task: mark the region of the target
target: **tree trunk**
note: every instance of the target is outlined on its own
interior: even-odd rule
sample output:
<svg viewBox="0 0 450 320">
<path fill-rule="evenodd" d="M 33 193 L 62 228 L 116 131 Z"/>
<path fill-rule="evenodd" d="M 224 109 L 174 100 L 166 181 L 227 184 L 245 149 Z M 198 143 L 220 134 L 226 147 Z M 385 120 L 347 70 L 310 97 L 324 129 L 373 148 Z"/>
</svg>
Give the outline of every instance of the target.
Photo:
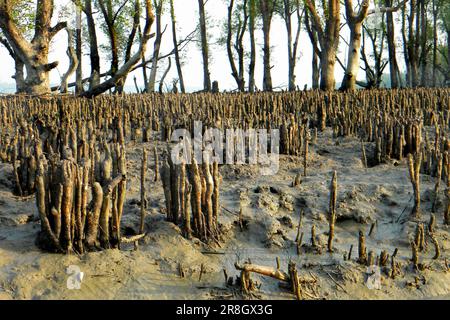
<svg viewBox="0 0 450 320">
<path fill-rule="evenodd" d="M 22 93 L 26 91 L 26 86 L 24 74 L 24 65 L 19 59 L 15 59 L 15 74 L 14 78 L 16 83 L 16 93 Z"/>
<path fill-rule="evenodd" d="M 427 56 L 428 52 L 427 47 L 427 20 L 426 11 L 425 0 L 420 0 L 420 21 L 421 29 L 420 58 L 420 69 L 421 77 L 420 81 L 422 87 L 429 86 L 429 82 L 427 64 Z"/>
<path fill-rule="evenodd" d="M 151 93 L 155 91 L 155 85 L 159 59 L 161 43 L 162 39 L 162 28 L 161 23 L 162 11 L 163 1 L 159 0 L 159 2 L 156 2 L 156 9 L 155 7 L 156 15 L 156 38 L 155 38 L 153 54 L 152 65 L 148 84 L 147 85 L 147 93 Z"/>
<path fill-rule="evenodd" d="M 206 15 L 204 5 L 205 5 L 204 0 L 198 0 L 199 8 L 199 18 L 200 28 L 201 40 L 201 44 L 203 63 L 204 87 L 204 91 L 209 92 L 211 91 L 211 82 L 209 68 L 209 56 L 208 39 L 206 23 Z"/>
<path fill-rule="evenodd" d="M 96 86 L 100 83 L 100 58 L 98 50 L 98 44 L 96 30 L 95 21 L 93 16 L 92 7 L 92 0 L 85 0 L 84 12 L 86 16 L 89 36 L 89 40 L 90 44 L 89 46 L 90 50 L 90 56 L 91 72 L 89 86 L 90 90 L 91 89 Z"/>
<path fill-rule="evenodd" d="M 145 4 L 146 20 L 145 25 L 140 43 L 137 51 L 125 64 L 120 67 L 120 69 L 107 80 L 92 88 L 88 91 L 83 93 L 81 96 L 90 98 L 101 94 L 109 90 L 114 87 L 129 74 L 129 73 L 142 57 L 145 53 L 147 44 L 152 35 L 151 34 L 151 27 L 154 21 L 154 14 L 153 16 L 151 1 L 149 0 L 145 0 Z"/>
<path fill-rule="evenodd" d="M 100 7 L 106 26 L 110 44 L 109 50 L 111 55 L 111 59 L 110 74 L 113 75 L 116 73 L 119 68 L 119 59 L 118 36 L 117 31 L 115 25 L 115 14 L 112 8 L 112 0 L 98 0 L 98 3 Z M 105 6 L 105 1 L 107 2 Z"/>
<path fill-rule="evenodd" d="M 312 89 L 319 89 L 320 72 L 319 63 L 319 56 L 320 52 L 318 48 L 318 38 L 316 29 L 312 27 L 311 22 L 311 16 L 310 18 L 311 13 L 306 9 L 305 16 L 305 26 L 312 45 Z M 314 2 L 313 3 L 315 6 Z"/>
<path fill-rule="evenodd" d="M 256 9 L 256 0 L 249 0 L 249 23 L 250 45 L 250 53 L 249 76 L 249 87 L 248 89 L 252 94 L 255 90 L 255 77 L 256 55 L 256 48 L 255 31 Z"/>
<path fill-rule="evenodd" d="M 146 61 L 145 56 L 142 52 L 141 55 L 141 61 L 143 77 L 144 85 L 144 89 L 141 91 L 146 92 L 146 87 L 148 82 L 147 69 L 147 65 Z M 142 40 L 142 31 L 139 25 L 139 38 L 141 42 Z"/>
<path fill-rule="evenodd" d="M 335 70 L 336 56 L 336 52 L 332 50 L 322 50 L 322 54 L 320 58 L 320 89 L 326 91 L 331 91 L 335 90 L 336 85 L 335 78 Z"/>
<path fill-rule="evenodd" d="M 448 71 L 446 76 L 445 77 L 446 80 L 449 79 L 450 71 L 450 28 L 448 28 L 446 34 L 447 32 L 447 58 L 448 60 L 447 65 Z"/>
<path fill-rule="evenodd" d="M 399 72 L 399 68 L 396 56 L 395 33 L 393 14 L 392 12 L 386 12 L 386 28 L 388 48 L 389 59 L 390 75 L 391 88 L 399 88 L 399 77 L 398 79 Z M 392 0 L 385 0 L 385 6 L 388 7 L 392 6 Z"/>
<path fill-rule="evenodd" d="M 406 86 L 411 86 L 411 64 L 409 60 L 409 44 L 408 39 L 406 33 L 406 24 L 407 20 L 406 15 L 406 5 L 403 5 L 402 12 L 402 33 L 403 51 L 403 55 L 405 60 L 406 72 L 406 79 L 405 77 Z"/>
<path fill-rule="evenodd" d="M 82 26 L 81 13 L 81 9 L 77 4 L 76 9 L 76 57 L 77 61 L 76 76 L 76 93 L 78 94 L 82 93 L 83 89 L 83 85 L 82 82 L 83 78 L 82 71 Z"/>
<path fill-rule="evenodd" d="M 173 0 L 170 0 L 171 12 L 172 32 L 172 36 L 174 48 L 175 61 L 177 69 L 181 92 L 184 93 L 186 92 L 185 88 L 184 79 L 183 75 L 182 70 L 180 55 L 178 47 L 177 35 L 176 26 L 176 20 L 174 6 Z"/>
<path fill-rule="evenodd" d="M 264 72 L 263 79 L 263 91 L 272 91 L 273 89 L 271 73 L 271 60 L 270 35 L 271 23 L 273 15 L 274 5 L 272 0 L 260 0 L 260 8 L 262 16 L 263 24 L 262 28 L 263 32 L 264 43 L 263 48 L 263 68 Z"/>
<path fill-rule="evenodd" d="M 240 91 L 243 92 L 245 91 L 245 65 L 244 67 L 245 60 L 244 37 L 247 30 L 248 20 L 249 18 L 247 4 L 248 6 L 248 0 L 243 0 L 243 21 L 240 21 L 238 31 L 236 34 L 236 43 L 235 48 L 237 52 L 238 56 L 238 63 L 239 69 L 238 73 L 240 81 Z"/>
<path fill-rule="evenodd" d="M 29 94 L 36 95 L 47 94 L 51 92 L 49 80 L 49 72 L 58 65 L 58 62 L 48 63 L 49 46 L 52 39 L 60 30 L 66 27 L 66 23 L 59 23 L 51 28 L 51 21 L 53 14 L 54 5 L 52 0 L 38 0 L 36 7 L 36 18 L 34 24 L 34 35 L 31 42 L 27 41 L 24 36 L 15 23 L 12 14 L 13 9 L 11 3 L 7 1 L 0 1 L 0 28 L 5 36 L 13 51 L 17 59 L 23 62 L 26 70 L 26 77 L 24 81 L 24 92 Z"/>
<path fill-rule="evenodd" d="M 319 57 L 316 52 L 313 52 L 312 63 L 312 88 L 315 89 L 319 89 L 320 74 L 319 61 Z"/>
<path fill-rule="evenodd" d="M 126 63 L 130 60 L 131 56 L 131 51 L 137 34 L 140 27 L 140 23 L 141 11 L 140 2 L 139 0 L 135 0 L 134 10 L 133 15 L 133 23 L 131 29 L 131 31 L 126 44 L 124 63 Z M 127 73 L 119 82 L 117 85 L 117 93 L 122 94 L 124 91 L 124 86 L 126 82 L 128 75 Z"/>
<path fill-rule="evenodd" d="M 61 80 L 60 91 L 62 93 L 67 93 L 68 91 L 68 78 L 77 70 L 79 63 L 77 54 L 76 49 L 74 49 L 72 44 L 73 42 L 73 31 L 68 28 L 67 27 L 68 45 L 67 54 L 69 58 L 69 66 L 67 71 L 63 76 Z"/>
<path fill-rule="evenodd" d="M 416 0 L 410 0 L 410 10 L 408 18 L 408 52 L 409 68 L 410 76 L 409 74 L 410 87 L 417 87 L 419 84 L 418 77 L 419 79 L 418 68 L 418 50 L 419 46 L 418 39 L 418 35 L 415 33 L 419 32 L 419 20 L 416 16 Z M 416 21 L 416 24 L 414 28 L 414 21 Z"/>
<path fill-rule="evenodd" d="M 298 42 L 301 29 L 301 18 L 299 4 L 298 0 L 294 1 L 296 5 L 295 10 L 297 18 L 297 29 L 295 37 L 295 40 L 293 40 L 292 27 L 292 5 L 291 0 L 283 0 L 284 9 L 284 13 L 283 18 L 284 19 L 287 33 L 288 45 L 288 87 L 289 91 L 296 91 L 296 81 L 295 70 L 297 58 L 297 54 Z"/>
<path fill-rule="evenodd" d="M 229 7 L 228 5 L 227 27 L 227 38 L 226 42 L 227 54 L 230 65 L 232 71 L 232 75 L 236 82 L 239 89 L 241 88 L 241 84 L 238 73 L 236 65 L 234 59 L 232 51 L 232 17 L 234 2 L 234 0 L 230 0 Z"/>
<path fill-rule="evenodd" d="M 240 29 L 245 27 L 244 26 L 240 26 L 237 31 L 236 36 L 236 41 L 235 48 L 237 49 L 239 58 L 239 72 L 236 65 L 233 54 L 233 50 L 232 37 L 233 37 L 232 30 L 232 20 L 233 14 L 234 0 L 230 0 L 228 9 L 227 28 L 227 38 L 226 42 L 227 52 L 228 58 L 232 72 L 232 75 L 236 82 L 239 91 L 244 93 L 245 89 L 245 82 L 243 76 L 243 58 L 244 52 L 243 53 L 242 35 L 245 33 Z"/>
<path fill-rule="evenodd" d="M 356 83 L 357 77 L 359 70 L 360 65 L 359 63 L 360 59 L 361 41 L 362 24 L 368 13 L 368 9 L 369 5 L 368 1 L 363 3 L 359 12 L 357 15 L 354 13 L 352 0 L 345 0 L 346 14 L 347 23 L 349 27 L 350 31 L 350 39 L 348 51 L 348 57 L 346 69 L 343 81 L 342 80 L 341 90 L 346 90 L 351 91 L 356 90 Z"/>
<path fill-rule="evenodd" d="M 159 87 L 159 93 L 163 94 L 163 89 L 165 80 L 171 68 L 172 62 L 171 63 L 171 59 L 169 56 L 168 61 L 168 66 L 164 73 L 163 74 L 160 80 Z"/>
<path fill-rule="evenodd" d="M 433 61 L 432 82 L 432 86 L 436 88 L 437 82 L 437 56 L 438 40 L 438 36 L 437 32 L 438 32 L 437 28 L 438 10 L 436 2 L 436 0 L 432 0 L 433 14 Z M 449 43 L 450 39 L 446 41 Z"/>
<path fill-rule="evenodd" d="M 288 87 L 289 91 L 295 91 L 296 87 L 295 86 L 295 58 L 293 57 L 292 46 L 292 22 L 290 10 L 290 0 L 284 0 L 284 17 L 287 35 L 288 57 Z"/>
<path fill-rule="evenodd" d="M 361 35 L 362 23 L 355 22 L 350 24 L 349 23 L 350 31 L 350 46 L 348 50 L 348 59 L 346 71 L 341 87 L 342 90 L 347 90 L 351 91 L 356 90 L 356 83 L 357 77 L 359 70 L 359 66 L 361 43 Z"/>
<path fill-rule="evenodd" d="M 325 16 L 325 26 L 323 26 L 320 18 L 316 10 L 315 3 L 310 0 L 305 0 L 305 3 L 311 15 L 314 28 L 317 32 L 320 48 L 320 71 L 321 75 L 320 84 L 320 90 L 329 91 L 335 90 L 335 77 L 334 73 L 337 49 L 338 49 L 340 29 L 340 4 L 339 0 L 328 0 L 328 12 Z"/>
</svg>

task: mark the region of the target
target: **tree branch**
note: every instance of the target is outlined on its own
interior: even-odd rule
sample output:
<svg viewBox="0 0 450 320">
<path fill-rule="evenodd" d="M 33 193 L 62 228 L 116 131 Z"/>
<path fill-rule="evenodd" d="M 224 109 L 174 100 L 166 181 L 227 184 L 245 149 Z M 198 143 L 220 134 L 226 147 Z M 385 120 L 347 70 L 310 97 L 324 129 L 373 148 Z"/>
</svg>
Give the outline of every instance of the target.
<svg viewBox="0 0 450 320">
<path fill-rule="evenodd" d="M 111 78 L 98 85 L 94 87 L 90 90 L 83 93 L 81 96 L 91 98 L 95 96 L 99 95 L 112 88 L 127 75 L 130 71 L 137 63 L 141 58 L 143 54 L 146 50 L 147 43 L 151 37 L 151 28 L 154 22 L 155 18 L 152 9 L 152 5 L 150 0 L 146 0 L 146 22 L 143 34 L 138 51 L 131 57 L 129 61 L 124 64 Z"/>
<path fill-rule="evenodd" d="M 374 14 L 378 12 L 386 13 L 389 12 L 396 12 L 406 4 L 409 0 L 403 0 L 403 1 L 399 3 L 396 7 L 382 7 L 377 9 L 373 9 L 368 11 L 368 15 Z"/>
<path fill-rule="evenodd" d="M 54 27 L 50 28 L 50 34 L 49 32 L 50 39 L 54 37 L 58 32 L 66 28 L 67 28 L 67 22 L 58 22 Z"/>
</svg>

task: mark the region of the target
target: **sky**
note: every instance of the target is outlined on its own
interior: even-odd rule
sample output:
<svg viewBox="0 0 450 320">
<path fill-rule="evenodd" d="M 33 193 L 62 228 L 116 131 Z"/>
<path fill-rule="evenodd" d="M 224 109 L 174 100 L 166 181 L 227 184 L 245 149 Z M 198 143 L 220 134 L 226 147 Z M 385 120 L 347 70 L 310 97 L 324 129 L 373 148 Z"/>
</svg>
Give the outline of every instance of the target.
<svg viewBox="0 0 450 320">
<path fill-rule="evenodd" d="M 205 7 L 210 18 L 209 23 L 209 32 L 212 36 L 210 47 L 210 53 L 211 57 L 210 66 L 211 79 L 219 82 L 220 90 L 231 90 L 236 89 L 237 85 L 231 74 L 231 70 L 226 52 L 226 47 L 217 44 L 217 40 L 226 23 L 227 9 L 227 0 L 208 0 Z M 280 17 L 275 16 L 272 23 L 271 34 L 272 58 L 272 75 L 274 88 L 286 88 L 288 84 L 288 58 L 286 29 L 283 21 Z M 184 52 L 183 65 L 183 73 L 187 90 L 192 91 L 201 90 L 203 86 L 202 55 L 196 43 L 191 43 Z M 194 30 L 198 23 L 198 0 L 174 0 L 177 19 L 177 34 L 179 41 Z M 312 68 L 311 70 L 312 50 L 310 40 L 303 27 L 299 42 L 299 55 L 296 70 L 296 83 L 301 89 L 306 85 L 311 86 Z M 51 71 L 50 78 L 52 84 L 56 85 L 60 83 L 61 75 L 65 73 L 68 67 L 69 60 L 66 54 L 67 44 L 67 36 L 63 30 L 54 39 L 51 45 L 50 61 L 59 61 L 58 67 Z M 0 77 L 0 91 L 14 90 L 14 81 L 11 77 L 14 73 L 14 62 L 4 47 L 0 45 L 0 67 L 2 71 Z M 162 20 L 163 29 L 167 24 L 167 29 L 163 36 L 161 48 L 161 56 L 173 49 L 170 14 L 167 9 Z M 258 27 L 257 34 L 256 86 L 262 88 L 263 75 L 262 56 L 263 41 L 262 32 Z M 136 92 L 133 79 L 135 75 L 140 88 L 144 88 L 142 70 L 140 69 L 131 74 L 127 79 L 126 88 L 128 92 Z M 172 57 L 172 68 L 165 81 L 166 85 L 171 88 L 173 79 L 178 78 L 174 61 Z M 88 50 L 83 51 L 83 76 L 88 77 L 90 72 Z M 344 74 L 342 68 L 336 63 L 336 80 L 339 84 Z M 161 77 L 167 66 L 167 60 L 160 62 L 157 80 Z M 346 58 L 346 45 L 341 45 L 339 56 L 345 64 Z M 109 61 L 102 56 L 102 72 L 109 70 Z M 146 56 L 151 57 L 153 50 L 153 39 L 148 44 Z M 342 31 L 342 35 L 348 42 L 349 34 L 346 26 Z M 67 4 L 69 0 L 54 0 L 58 6 Z M 247 33 L 245 46 L 249 49 L 249 37 Z M 359 79 L 365 79 L 364 73 L 360 70 Z M 107 43 L 107 37 L 101 36 L 100 41 Z M 58 12 L 54 13 L 54 24 L 58 19 Z M 249 61 L 246 61 L 246 70 L 248 66 Z M 74 75 L 69 81 L 74 81 Z M 70 20 L 73 16 L 69 18 L 69 22 L 75 24 Z M 296 31 L 296 24 L 292 29 Z M 155 25 L 151 30 L 155 31 Z M 102 31 L 98 30 L 99 36 Z"/>
</svg>

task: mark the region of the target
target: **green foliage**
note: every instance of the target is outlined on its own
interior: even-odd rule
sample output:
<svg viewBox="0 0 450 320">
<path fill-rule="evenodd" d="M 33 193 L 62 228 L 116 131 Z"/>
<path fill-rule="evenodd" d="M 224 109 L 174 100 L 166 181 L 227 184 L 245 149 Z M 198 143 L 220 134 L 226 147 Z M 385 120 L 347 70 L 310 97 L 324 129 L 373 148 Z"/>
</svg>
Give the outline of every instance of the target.
<svg viewBox="0 0 450 320">
<path fill-rule="evenodd" d="M 444 32 L 449 32 L 450 30 L 450 2 L 447 0 L 441 0 L 441 5 L 439 9 L 439 14 L 438 12 L 441 27 Z M 449 41 L 449 40 L 450 39 L 446 40 Z"/>
<path fill-rule="evenodd" d="M 34 28 L 36 13 L 36 1 L 32 0 L 13 0 L 9 2 L 11 2 L 12 12 L 12 17 L 14 21 L 23 35 L 24 35 L 27 40 L 31 40 L 34 32 Z"/>
</svg>

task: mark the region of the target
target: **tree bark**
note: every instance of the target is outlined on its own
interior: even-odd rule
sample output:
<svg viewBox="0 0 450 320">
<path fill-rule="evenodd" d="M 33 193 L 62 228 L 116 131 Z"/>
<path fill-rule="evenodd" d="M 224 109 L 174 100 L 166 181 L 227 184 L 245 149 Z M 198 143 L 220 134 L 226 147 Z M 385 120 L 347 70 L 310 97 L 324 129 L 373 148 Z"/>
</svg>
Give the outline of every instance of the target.
<svg viewBox="0 0 450 320">
<path fill-rule="evenodd" d="M 211 83 L 209 67 L 209 54 L 208 39 L 206 23 L 205 3 L 204 0 L 198 0 L 199 8 L 199 18 L 200 28 L 201 40 L 201 44 L 203 63 L 204 88 L 204 91 L 209 92 L 211 91 Z"/>
<path fill-rule="evenodd" d="M 390 76 L 391 88 L 399 88 L 399 75 L 400 73 L 396 55 L 395 34 L 395 29 L 394 25 L 393 12 L 386 12 L 386 24 L 388 51 L 389 58 Z M 392 7 L 392 0 L 385 0 L 385 7 Z"/>
<path fill-rule="evenodd" d="M 346 16 L 347 23 L 350 29 L 350 40 L 348 54 L 348 60 L 345 75 L 340 89 L 352 91 L 356 89 L 357 76 L 360 64 L 361 39 L 362 25 L 366 17 L 370 14 L 375 13 L 375 10 L 369 11 L 369 0 L 365 0 L 359 10 L 358 14 L 355 13 L 353 9 L 353 4 L 352 0 L 345 0 Z M 395 8 L 391 7 L 386 7 L 378 9 L 383 13 L 387 12 L 391 13 L 398 10 L 399 6 Z"/>
<path fill-rule="evenodd" d="M 421 27 L 420 52 L 420 72 L 421 80 L 420 78 L 421 86 L 424 87 L 429 86 L 429 81 L 427 65 L 428 60 L 427 59 L 428 50 L 427 45 L 427 39 L 428 41 L 427 32 L 427 9 L 425 5 L 425 0 L 420 0 L 420 6 L 419 4 L 420 12 L 420 23 Z"/>
<path fill-rule="evenodd" d="M 348 57 L 345 75 L 341 86 L 341 90 L 345 90 L 352 91 L 356 90 L 356 84 L 357 76 L 359 71 L 359 67 L 361 44 L 361 40 L 362 24 L 364 20 L 368 15 L 369 1 L 364 1 L 358 14 L 355 14 L 353 8 L 353 4 L 352 0 L 345 0 L 346 16 L 347 23 L 349 27 L 350 31 L 350 39 L 348 53 Z"/>
<path fill-rule="evenodd" d="M 263 50 L 263 68 L 264 72 L 263 79 L 263 90 L 271 92 L 273 89 L 271 73 L 271 59 L 270 36 L 271 25 L 274 9 L 274 0 L 260 0 L 260 10 L 262 17 L 263 22 L 262 27 L 264 41 Z"/>
<path fill-rule="evenodd" d="M 68 78 L 77 70 L 79 63 L 77 53 L 72 44 L 73 42 L 73 32 L 69 28 L 65 28 L 67 29 L 68 41 L 68 45 L 67 54 L 69 58 L 69 67 L 67 71 L 63 76 L 61 80 L 61 84 L 60 89 L 61 93 L 67 93 L 68 91 Z"/>
<path fill-rule="evenodd" d="M 437 58 L 438 38 L 437 22 L 438 16 L 438 9 L 437 5 L 436 0 L 432 0 L 433 14 L 433 60 L 432 81 L 432 86 L 436 88 L 437 82 Z M 447 40 L 448 43 L 450 40 Z"/>
<path fill-rule="evenodd" d="M 233 54 L 233 42 L 232 44 L 233 30 L 232 22 L 233 16 L 234 0 L 230 0 L 228 8 L 227 27 L 227 38 L 226 42 L 227 52 L 228 58 L 232 72 L 232 75 L 235 80 L 237 85 L 240 92 L 245 92 L 244 67 L 244 61 L 243 36 L 245 32 L 247 22 L 246 7 L 246 0 L 244 0 L 244 23 L 242 24 L 240 20 L 239 26 L 236 32 L 236 42 L 234 46 L 238 52 L 238 56 L 239 70 L 238 70 Z"/>
<path fill-rule="evenodd" d="M 126 63 L 130 60 L 131 56 L 131 52 L 138 30 L 140 26 L 140 21 L 141 13 L 140 2 L 139 0 L 135 0 L 134 9 L 132 16 L 133 22 L 130 33 L 125 48 L 124 63 Z M 124 91 L 124 87 L 128 76 L 128 72 L 116 85 L 116 92 L 121 95 Z"/>
<path fill-rule="evenodd" d="M 26 91 L 26 87 L 24 71 L 24 66 L 23 62 L 19 59 L 15 59 L 15 74 L 14 78 L 16 83 L 16 93 L 21 93 Z"/>
<path fill-rule="evenodd" d="M 182 70 L 180 55 L 178 45 L 177 35 L 176 24 L 176 19 L 173 0 L 170 0 L 172 31 L 172 37 L 174 48 L 175 62 L 177 69 L 178 76 L 180 84 L 180 89 L 182 93 L 186 92 Z"/>
<path fill-rule="evenodd" d="M 156 76 L 157 74 L 159 56 L 162 38 L 163 33 L 161 20 L 162 16 L 162 9 L 164 1 L 160 0 L 155 2 L 156 22 L 156 38 L 155 38 L 153 54 L 152 65 L 148 84 L 147 85 L 147 93 L 151 93 L 155 91 Z"/>
<path fill-rule="evenodd" d="M 313 52 L 312 53 L 312 89 L 319 89 L 320 72 L 319 63 L 319 58 L 320 50 L 318 49 L 319 43 L 318 45 L 317 31 L 312 27 L 310 19 L 310 12 L 306 9 L 305 16 L 305 26 L 312 45 Z"/>
<path fill-rule="evenodd" d="M 239 75 L 239 79 L 241 79 L 241 84 L 240 91 L 243 92 L 245 91 L 245 65 L 244 67 L 245 59 L 244 37 L 247 30 L 248 21 L 249 17 L 248 12 L 248 0 L 243 0 L 243 21 L 239 19 L 239 27 L 236 33 L 236 41 L 235 48 L 238 54 Z"/>
<path fill-rule="evenodd" d="M 115 74 L 119 68 L 119 54 L 117 32 L 115 25 L 115 19 L 116 15 L 113 11 L 112 6 L 112 0 L 97 0 L 104 19 L 107 29 L 110 45 L 111 60 L 110 71 L 111 75 Z"/>
<path fill-rule="evenodd" d="M 297 59 L 298 44 L 301 28 L 301 23 L 300 4 L 298 0 L 294 0 L 296 4 L 293 4 L 291 0 L 283 0 L 283 19 L 285 23 L 287 33 L 288 45 L 288 87 L 289 91 L 296 91 L 296 81 L 295 70 Z M 297 21 L 297 28 L 295 36 L 295 39 L 293 39 L 292 23 L 292 9 L 296 13 Z M 293 9 L 293 5 L 295 5 L 295 9 Z"/>
<path fill-rule="evenodd" d="M 410 0 L 410 8 L 408 18 L 408 27 L 407 50 L 407 56 L 406 60 L 408 67 L 408 81 L 410 87 L 416 87 L 419 85 L 418 63 L 418 51 L 419 45 L 417 32 L 419 32 L 419 21 L 416 17 L 416 7 L 417 5 L 416 0 Z M 415 27 L 414 24 L 415 20 L 416 22 Z"/>
<path fill-rule="evenodd" d="M 317 32 L 320 48 L 320 75 L 321 73 L 320 82 L 320 89 L 327 91 L 335 90 L 335 77 L 334 73 L 336 60 L 336 55 L 339 43 L 340 25 L 340 4 L 339 0 L 328 0 L 327 5 L 327 14 L 325 18 L 325 26 L 322 25 L 322 22 L 316 10 L 315 4 L 310 0 L 305 0 L 306 5 L 311 14 L 314 28 Z"/>
<path fill-rule="evenodd" d="M 163 74 L 160 80 L 159 87 L 159 93 L 163 94 L 163 89 L 165 80 L 170 70 L 172 65 L 171 59 L 169 56 L 168 61 L 168 66 L 164 73 Z"/>
<path fill-rule="evenodd" d="M 90 74 L 89 88 L 91 89 L 96 86 L 100 83 L 100 58 L 98 49 L 98 45 L 96 29 L 95 22 L 93 15 L 92 6 L 92 0 L 85 0 L 84 12 L 86 16 L 89 36 L 90 46 L 89 44 L 90 53 L 91 75 Z"/>
<path fill-rule="evenodd" d="M 255 77 L 256 55 L 256 48 L 255 31 L 256 9 L 256 0 L 249 0 L 249 23 L 250 45 L 250 53 L 249 76 L 249 86 L 248 91 L 252 93 L 255 91 Z"/>
<path fill-rule="evenodd" d="M 26 70 L 26 77 L 24 81 L 24 92 L 33 95 L 39 95 L 51 93 L 48 73 L 58 65 L 58 62 L 49 63 L 48 58 L 50 42 L 55 35 L 61 30 L 66 27 L 66 23 L 59 23 L 52 27 L 51 22 L 54 5 L 52 0 L 38 0 L 36 6 L 36 17 L 34 25 L 34 35 L 31 41 L 27 41 L 21 31 L 15 23 L 12 17 L 12 4 L 8 1 L 0 1 L 0 28 L 14 52 L 15 56 L 23 63 Z"/>
<path fill-rule="evenodd" d="M 79 5 L 77 5 L 76 8 L 76 49 L 75 47 L 77 63 L 76 72 L 76 93 L 79 94 L 83 91 L 83 86 L 82 81 L 83 77 L 82 72 L 82 28 L 81 23 L 82 25 L 81 14 L 81 9 Z"/>
</svg>

